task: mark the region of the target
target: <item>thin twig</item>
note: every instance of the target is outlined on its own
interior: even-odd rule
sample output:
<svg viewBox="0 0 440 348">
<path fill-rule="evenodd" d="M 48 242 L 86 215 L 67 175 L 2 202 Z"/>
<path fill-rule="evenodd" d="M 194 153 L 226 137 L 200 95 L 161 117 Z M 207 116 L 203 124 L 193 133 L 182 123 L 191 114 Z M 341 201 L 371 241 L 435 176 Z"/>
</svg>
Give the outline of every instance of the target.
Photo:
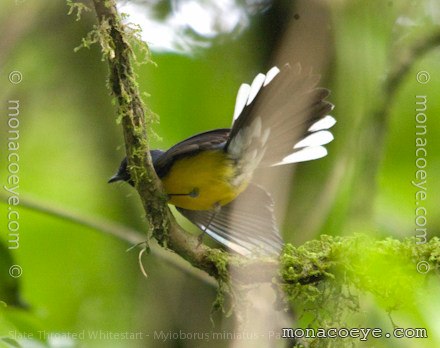
<svg viewBox="0 0 440 348">
<path fill-rule="evenodd" d="M 131 245 L 137 246 L 145 244 L 145 235 L 141 232 L 115 222 L 100 218 L 88 216 L 82 213 L 75 212 L 70 208 L 60 208 L 59 204 L 55 205 L 32 198 L 28 197 L 20 197 L 20 207 L 77 224 L 112 236 Z M 210 285 L 215 286 L 216 284 L 212 277 L 207 276 L 207 274 L 183 262 L 178 256 L 166 251 L 155 243 L 150 246 L 151 253 L 173 267 L 177 268 L 183 272 L 196 278 Z M 5 202 L 8 198 L 5 193 L 0 192 L 0 199 Z"/>
<path fill-rule="evenodd" d="M 401 51 L 391 56 L 389 66 L 394 67 L 382 86 L 383 95 L 381 100 L 378 105 L 372 113 L 373 117 L 366 126 L 366 139 L 360 136 L 358 144 L 359 148 L 366 149 L 365 156 L 361 159 L 357 169 L 356 182 L 362 182 L 363 191 L 359 193 L 359 184 L 355 184 L 357 188 L 358 192 L 352 205 L 352 211 L 357 212 L 362 212 L 363 216 L 370 217 L 373 210 L 374 196 L 376 192 L 377 182 L 377 175 L 383 156 L 386 137 L 389 131 L 389 127 L 391 114 L 391 108 L 402 83 L 409 72 L 416 62 L 423 56 L 433 49 L 438 48 L 440 44 L 440 31 L 436 31 L 424 39 L 420 40 L 402 52 Z"/>
</svg>

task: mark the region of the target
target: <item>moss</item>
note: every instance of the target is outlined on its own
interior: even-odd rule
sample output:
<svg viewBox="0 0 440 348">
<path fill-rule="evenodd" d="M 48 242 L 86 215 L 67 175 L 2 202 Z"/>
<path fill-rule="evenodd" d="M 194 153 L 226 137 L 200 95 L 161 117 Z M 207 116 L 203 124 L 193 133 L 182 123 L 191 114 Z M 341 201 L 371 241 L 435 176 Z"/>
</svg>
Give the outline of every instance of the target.
<svg viewBox="0 0 440 348">
<path fill-rule="evenodd" d="M 426 274 L 417 271 L 417 266 L 420 261 L 428 262 L 431 271 L 437 270 L 439 266 L 440 254 L 440 242 L 438 238 L 431 239 L 428 243 L 418 246 L 413 238 L 401 241 L 390 238 L 380 241 L 374 240 L 364 235 L 355 235 L 351 237 L 333 237 L 322 235 L 319 240 L 310 241 L 299 247 L 287 244 L 284 249 L 280 260 L 281 264 L 280 276 L 283 284 L 289 292 L 289 286 L 295 287 L 297 285 L 305 286 L 341 277 L 347 277 L 347 281 L 360 289 L 371 292 L 375 292 L 381 297 L 392 297 L 384 287 L 395 282 L 412 284 L 413 278 L 424 277 Z"/>
<path fill-rule="evenodd" d="M 84 12 L 90 12 L 91 10 L 88 6 L 83 3 L 79 2 L 74 2 L 71 0 L 67 0 L 67 4 L 69 8 L 69 9 L 68 15 L 71 15 L 75 13 L 76 11 L 76 21 L 78 21 L 80 20 L 83 13 Z"/>
<path fill-rule="evenodd" d="M 234 296 L 231 285 L 229 267 L 229 255 L 223 251 L 218 249 L 209 249 L 206 260 L 209 264 L 213 264 L 214 266 L 213 274 L 217 280 L 218 284 L 217 294 L 215 299 L 212 305 L 212 313 L 220 311 L 229 315 L 232 311 L 232 305 L 227 311 L 225 303 L 227 299 L 231 300 Z M 236 301 L 233 300 L 229 303 L 233 303 Z"/>
<path fill-rule="evenodd" d="M 358 307 L 358 299 L 356 295 L 352 295 L 348 285 L 333 273 L 337 262 L 334 256 L 334 249 L 339 247 L 342 239 L 323 235 L 319 240 L 310 241 L 299 247 L 287 244 L 284 249 L 280 261 L 281 265 L 279 281 L 275 283 L 281 293 L 280 298 L 281 305 L 294 307 L 296 312 L 302 317 L 308 318 L 309 324 L 318 327 L 332 327 L 340 325 L 344 315 L 349 307 L 355 311 Z M 306 343 L 313 347 L 320 342 L 317 340 Z M 342 346 L 342 342 L 337 342 Z"/>
<path fill-rule="evenodd" d="M 323 278 L 324 277 L 332 277 L 332 274 L 326 271 L 332 266 L 332 262 L 329 258 L 335 239 L 329 236 L 321 236 L 321 240 L 314 240 L 306 243 L 302 246 L 296 248 L 290 244 L 285 245 L 280 261 L 281 263 L 281 278 L 287 283 L 294 283 L 307 284 Z"/>
<path fill-rule="evenodd" d="M 137 65 L 150 63 L 155 65 L 148 46 L 141 38 L 141 28 L 137 25 L 130 23 L 122 24 L 125 17 L 124 13 L 120 15 L 116 13 L 116 20 L 111 22 L 110 18 L 101 19 L 98 24 L 94 25 L 92 29 L 74 50 L 77 51 L 83 48 L 89 48 L 94 44 L 99 43 L 102 51 L 102 60 L 112 60 L 123 57 L 125 59 L 118 59 L 121 69 L 126 72 L 125 76 L 127 79 L 127 84 L 120 84 L 114 89 L 116 81 L 108 80 L 108 87 L 119 102 L 117 124 L 121 123 L 123 117 L 128 117 L 132 118 L 131 111 L 132 103 L 139 104 L 133 106 L 144 111 L 150 135 L 156 138 L 159 138 L 155 132 L 151 129 L 151 125 L 158 122 L 159 116 L 147 107 L 144 100 L 148 95 L 148 93 L 138 93 L 137 75 L 133 70 L 130 63 L 126 59 Z M 77 13 L 76 21 L 80 19 L 83 12 L 92 10 L 82 3 L 75 3 L 70 0 L 68 0 L 69 14 Z M 116 52 L 115 41 L 112 35 L 112 30 L 117 30 L 121 35 L 124 49 L 120 53 L 120 57 L 116 57 Z M 145 130 L 145 127 L 140 127 L 133 130 L 138 133 Z M 129 89 L 136 88 L 135 94 L 132 90 L 127 90 L 127 86 Z M 134 95 L 139 98 L 135 101 L 132 99 Z"/>
<path fill-rule="evenodd" d="M 417 304 L 417 299 L 423 291 L 426 278 L 431 275 L 438 274 L 440 250 L 440 240 L 435 237 L 425 244 L 417 245 L 415 238 L 409 238 L 402 241 L 391 238 L 378 241 L 364 235 L 357 234 L 349 237 L 339 237 L 321 236 L 319 240 L 310 241 L 299 247 L 286 244 L 281 257 L 280 279 L 275 283 L 283 294 L 281 297 L 285 306 L 293 306 L 303 317 L 307 317 L 310 325 L 318 327 L 341 327 L 347 317 L 359 311 L 359 295 L 368 293 L 373 295 L 375 300 L 386 312 L 390 313 L 395 310 L 405 308 L 411 311 Z M 419 262 L 427 262 L 430 270 L 425 273 L 425 269 L 418 268 Z M 335 346 L 345 346 L 351 344 L 349 341 L 334 341 Z M 309 341 L 310 346 L 318 347 L 325 343 L 317 341 Z"/>
</svg>

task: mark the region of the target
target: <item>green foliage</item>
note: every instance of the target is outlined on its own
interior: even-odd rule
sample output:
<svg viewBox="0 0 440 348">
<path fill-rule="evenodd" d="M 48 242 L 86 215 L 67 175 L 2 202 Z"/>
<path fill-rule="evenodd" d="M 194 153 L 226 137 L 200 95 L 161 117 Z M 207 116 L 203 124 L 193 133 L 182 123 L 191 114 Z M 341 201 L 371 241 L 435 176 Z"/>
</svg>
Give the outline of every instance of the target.
<svg viewBox="0 0 440 348">
<path fill-rule="evenodd" d="M 391 238 L 379 241 L 375 241 L 362 236 L 356 236 L 341 244 L 334 255 L 341 259 L 342 272 L 347 276 L 347 280 L 360 290 L 372 293 L 382 308 L 388 311 L 399 309 L 403 306 L 412 306 L 416 304 L 416 298 L 423 289 L 426 277 L 437 272 L 439 265 L 437 256 L 440 250 L 440 241 L 436 236 L 425 244 L 416 244 L 415 238 L 409 238 L 403 241 L 399 241 Z M 419 261 L 428 261 L 431 269 L 430 274 L 421 273 L 416 269 Z"/>
<path fill-rule="evenodd" d="M 360 311 L 359 298 L 367 294 L 372 294 L 376 302 L 384 311 L 390 313 L 400 310 L 415 311 L 421 294 L 426 290 L 426 280 L 433 276 L 438 276 L 440 244 L 440 239 L 435 237 L 425 244 L 416 244 L 415 238 L 409 238 L 402 241 L 390 238 L 383 240 L 375 240 L 364 235 L 359 234 L 351 237 L 333 237 L 324 235 L 318 240 L 310 241 L 299 247 L 295 247 L 290 244 L 286 245 L 281 258 L 280 287 L 287 296 L 285 302 L 296 309 L 306 320 L 308 326 L 326 328 L 344 326 L 349 317 Z M 418 270 L 417 266 L 419 261 L 428 262 L 430 271 Z M 313 347 L 327 346 L 317 341 L 311 341 Z M 345 345 L 351 341 L 343 340 Z M 335 341 L 336 346 L 343 343 Z M 355 326 L 362 324 L 356 322 Z"/>
<path fill-rule="evenodd" d="M 331 100 L 336 106 L 334 115 L 338 120 L 335 137 L 326 160 L 298 165 L 292 202 L 288 209 L 288 220 L 283 230 L 285 238 L 300 246 L 287 245 L 282 260 L 281 278 L 286 280 L 277 286 L 288 294 L 288 303 L 299 313 L 298 325 L 325 326 L 339 324 L 387 326 L 391 324 L 385 312 L 390 311 L 397 325 L 428 327 L 433 333 L 439 320 L 437 267 L 440 257 L 437 239 L 433 238 L 425 245 L 416 246 L 404 237 L 413 234 L 414 193 L 410 181 L 414 174 L 414 94 L 426 94 L 429 98 L 429 192 L 427 205 L 430 237 L 438 234 L 440 223 L 436 194 L 439 190 L 440 162 L 439 121 L 440 105 L 436 99 L 440 86 L 433 73 L 439 69 L 438 51 L 432 51 L 416 62 L 398 89 L 391 111 L 382 163 L 377 174 L 379 182 L 374 216 L 354 226 L 345 224 L 352 217 L 351 202 L 364 184 L 354 172 L 357 160 L 368 157 L 376 143 L 365 147 L 361 134 L 371 135 L 372 111 L 383 98 L 380 86 L 392 68 L 390 50 L 396 55 L 435 30 L 433 22 L 427 25 L 426 1 L 407 3 L 371 1 L 331 2 L 334 51 L 329 56 L 329 73 L 322 85 L 332 90 Z M 141 231 L 146 231 L 144 215 L 132 190 L 124 185 L 108 186 L 105 182 L 125 155 L 120 129 L 114 122 L 115 114 L 104 86 L 107 70 L 100 58 L 108 59 L 115 50 L 108 42 L 108 25 L 97 26 L 87 35 L 96 19 L 73 1 L 70 13 L 81 17 L 80 23 L 65 17 L 66 8 L 61 2 L 23 2 L 20 6 L 7 5 L 0 15 L 5 41 L 1 59 L 4 71 L 23 70 L 24 81 L 18 86 L 5 83 L 0 95 L 5 99 L 19 96 L 23 103 L 20 192 L 92 216 L 118 221 Z M 151 333 L 155 330 L 210 330 L 209 311 L 214 299 L 216 308 L 230 309 L 228 276 L 223 253 L 212 257 L 221 273 L 220 293 L 191 278 L 154 255 L 146 258 L 149 280 L 141 278 L 135 253 L 125 253 L 128 245 L 68 221 L 62 221 L 25 210 L 21 215 L 23 244 L 15 256 L 25 271 L 21 284 L 22 296 L 31 308 L 22 315 L 33 319 L 33 330 L 43 329 L 49 332 L 69 332 L 83 330 L 140 330 Z M 136 81 L 153 95 L 147 103 L 163 117 L 156 129 L 165 142 L 152 139 L 155 147 L 165 149 L 176 142 L 197 132 L 230 125 L 235 95 L 239 85 L 274 62 L 262 61 L 261 30 L 270 30 L 270 24 L 257 18 L 252 28 L 242 35 L 191 57 L 165 53 L 154 55 L 160 70 L 152 64 L 136 66 Z M 9 319 L 8 314 L 16 309 L 9 305 L 0 309 L 0 336 L 8 335 L 9 330 L 32 331 L 27 325 Z M 378 347 L 400 346 L 415 347 L 437 347 L 439 342 L 434 333 L 428 341 L 368 342 Z M 4 271 L 0 276 L 0 291 L 10 304 L 17 300 L 18 291 L 8 292 L 10 277 Z M 346 238 L 324 237 L 316 240 L 318 231 L 337 235 L 368 231 L 374 238 L 355 236 Z M 104 41 L 104 52 L 91 49 L 71 53 L 82 36 L 84 48 Z M 415 77 L 418 70 L 428 70 L 433 78 L 428 85 L 416 84 Z M 405 16 L 424 19 L 408 27 L 400 26 L 394 21 Z M 425 275 L 416 273 L 416 264 L 422 260 L 429 262 L 432 271 Z M 132 53 L 140 63 L 147 61 L 134 40 L 130 45 Z M 322 214 L 323 228 L 308 228 L 318 212 Z M 322 190 L 324 185 L 332 191 L 339 190 L 339 198 L 334 200 Z M 133 342 L 115 342 L 118 347 L 133 347 Z M 322 201 L 331 203 L 331 210 L 322 209 Z M 85 345 L 93 347 L 101 343 L 86 341 Z M 302 26 L 307 14 L 295 23 Z M 0 256 L 8 266 L 7 253 Z M 2 203 L 3 217 L 8 207 Z"/>
</svg>

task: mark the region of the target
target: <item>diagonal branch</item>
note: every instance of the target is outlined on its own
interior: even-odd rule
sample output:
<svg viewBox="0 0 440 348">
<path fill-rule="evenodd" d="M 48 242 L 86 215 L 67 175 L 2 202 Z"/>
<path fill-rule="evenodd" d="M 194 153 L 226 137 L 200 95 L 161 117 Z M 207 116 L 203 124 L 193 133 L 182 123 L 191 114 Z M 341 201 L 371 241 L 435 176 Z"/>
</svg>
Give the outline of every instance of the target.
<svg viewBox="0 0 440 348">
<path fill-rule="evenodd" d="M 88 216 L 80 212 L 76 212 L 69 208 L 59 206 L 59 204 L 55 205 L 27 196 L 25 197 L 20 197 L 20 207 L 39 213 L 45 214 L 51 217 L 69 221 L 117 238 L 131 245 L 137 245 L 145 242 L 145 236 L 142 235 L 141 232 L 115 222 L 93 216 Z M 199 270 L 194 268 L 178 257 L 160 248 L 157 244 L 153 244 L 150 249 L 152 254 L 160 258 L 164 262 L 172 266 L 177 268 L 181 271 L 202 281 L 210 285 L 215 285 L 215 280 Z M 7 201 L 8 196 L 0 191 L 0 200 Z"/>
<path fill-rule="evenodd" d="M 386 138 L 389 131 L 389 127 L 391 115 L 391 108 L 395 100 L 397 93 L 408 74 L 415 64 L 426 54 L 433 50 L 438 48 L 440 44 L 440 31 L 436 30 L 407 48 L 402 52 L 400 51 L 392 56 L 390 65 L 392 69 L 389 75 L 381 87 L 383 92 L 383 96 L 376 108 L 372 110 L 372 118 L 369 122 L 366 134 L 368 138 L 360 138 L 358 146 L 363 149 L 369 149 L 359 161 L 358 172 L 355 185 L 357 193 L 353 201 L 352 208 L 352 212 L 360 212 L 365 219 L 371 217 L 377 185 L 377 174 L 384 155 Z M 361 187 L 358 182 L 363 182 Z M 352 213 L 356 216 L 359 213 Z"/>
<path fill-rule="evenodd" d="M 184 231 L 176 222 L 167 205 L 166 197 L 162 189 L 161 183 L 154 170 L 149 152 L 146 128 L 145 107 L 140 95 L 132 65 L 135 56 L 129 43 L 130 35 L 117 12 L 114 0 L 94 0 L 93 2 L 99 23 L 98 31 L 100 35 L 99 39 L 104 55 L 107 59 L 110 73 L 109 81 L 111 90 L 118 103 L 118 113 L 122 123 L 127 157 L 131 175 L 134 180 L 136 189 L 141 199 L 152 234 L 162 246 L 166 246 L 188 261 L 194 266 L 205 271 L 218 279 L 221 272 L 213 256 L 223 259 L 222 264 L 228 258 L 227 254 L 215 251 L 204 245 L 199 245 L 197 238 Z"/>
</svg>

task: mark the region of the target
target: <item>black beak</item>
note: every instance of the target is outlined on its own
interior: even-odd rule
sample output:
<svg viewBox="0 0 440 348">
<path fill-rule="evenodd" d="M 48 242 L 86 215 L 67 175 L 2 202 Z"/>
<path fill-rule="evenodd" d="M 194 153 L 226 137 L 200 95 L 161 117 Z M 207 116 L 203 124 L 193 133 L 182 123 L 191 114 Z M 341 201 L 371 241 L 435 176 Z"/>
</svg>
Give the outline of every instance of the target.
<svg viewBox="0 0 440 348">
<path fill-rule="evenodd" d="M 108 183 L 112 183 L 114 182 L 121 181 L 124 179 L 120 177 L 119 174 L 120 173 L 117 173 L 111 177 L 108 181 Z"/>
</svg>

